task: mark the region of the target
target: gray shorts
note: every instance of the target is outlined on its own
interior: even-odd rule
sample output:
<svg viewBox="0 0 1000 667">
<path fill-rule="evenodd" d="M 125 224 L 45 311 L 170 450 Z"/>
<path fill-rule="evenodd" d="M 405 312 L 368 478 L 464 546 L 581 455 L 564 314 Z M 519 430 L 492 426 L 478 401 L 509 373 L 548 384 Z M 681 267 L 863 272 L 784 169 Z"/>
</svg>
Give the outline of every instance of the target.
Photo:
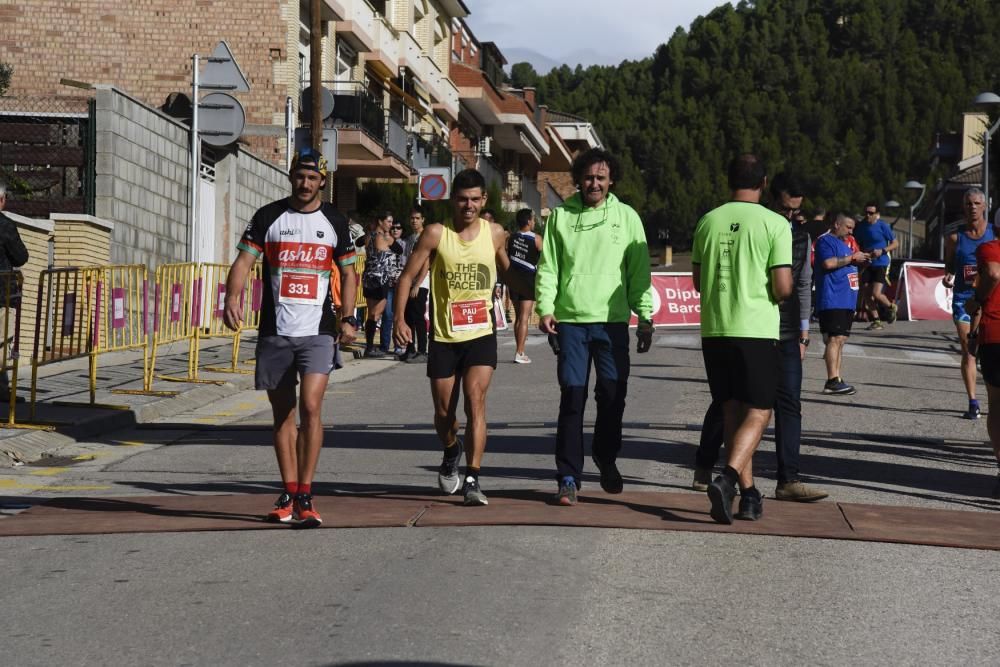
<svg viewBox="0 0 1000 667">
<path fill-rule="evenodd" d="M 328 374 L 335 368 L 335 337 L 326 334 L 301 337 L 267 336 L 258 339 L 256 350 L 255 389 L 260 390 L 272 390 L 282 388 L 294 388 L 298 380 L 298 376 L 313 373 Z"/>
</svg>

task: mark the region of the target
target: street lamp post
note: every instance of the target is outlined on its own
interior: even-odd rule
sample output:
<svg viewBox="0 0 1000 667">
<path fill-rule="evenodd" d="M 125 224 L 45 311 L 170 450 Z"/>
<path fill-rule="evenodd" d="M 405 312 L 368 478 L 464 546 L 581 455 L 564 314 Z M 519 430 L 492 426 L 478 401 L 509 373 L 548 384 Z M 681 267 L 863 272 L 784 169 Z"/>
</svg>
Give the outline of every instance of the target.
<svg viewBox="0 0 1000 667">
<path fill-rule="evenodd" d="M 984 148 L 983 167 L 983 188 L 988 217 L 990 206 L 989 175 L 989 153 L 990 139 L 1000 126 L 1000 117 L 996 122 L 984 132 L 983 137 Z M 973 104 L 981 106 L 993 106 L 1000 105 L 1000 96 L 991 92 L 982 92 L 974 99 Z"/>
<path fill-rule="evenodd" d="M 908 259 L 912 260 L 914 243 L 913 233 L 914 213 L 921 203 L 926 193 L 926 186 L 914 180 L 909 180 L 903 185 L 904 189 L 915 191 L 919 190 L 920 194 L 917 200 L 910 207 L 908 238 Z"/>
</svg>

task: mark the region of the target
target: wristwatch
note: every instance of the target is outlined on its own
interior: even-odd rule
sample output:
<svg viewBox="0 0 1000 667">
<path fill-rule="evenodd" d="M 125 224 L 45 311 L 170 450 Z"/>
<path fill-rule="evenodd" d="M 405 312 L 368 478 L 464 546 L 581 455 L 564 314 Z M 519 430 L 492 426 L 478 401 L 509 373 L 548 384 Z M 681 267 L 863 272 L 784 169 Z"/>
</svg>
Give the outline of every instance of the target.
<svg viewBox="0 0 1000 667">
<path fill-rule="evenodd" d="M 340 318 L 343 324 L 347 324 L 351 326 L 356 330 L 359 328 L 359 322 L 357 318 L 352 315 L 351 315 Z"/>
<path fill-rule="evenodd" d="M 808 347 L 811 339 L 809 338 L 800 337 L 799 342 L 799 344 L 804 345 L 802 346 Z"/>
</svg>

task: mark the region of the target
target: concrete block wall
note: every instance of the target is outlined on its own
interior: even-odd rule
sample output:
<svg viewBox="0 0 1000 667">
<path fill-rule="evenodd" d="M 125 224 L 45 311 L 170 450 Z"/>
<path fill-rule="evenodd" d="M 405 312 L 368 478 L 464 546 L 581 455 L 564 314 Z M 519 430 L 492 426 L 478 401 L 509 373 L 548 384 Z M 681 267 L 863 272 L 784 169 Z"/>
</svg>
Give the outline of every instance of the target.
<svg viewBox="0 0 1000 667">
<path fill-rule="evenodd" d="M 96 191 L 95 210 L 97 217 L 116 223 L 112 232 L 110 260 L 112 264 L 145 264 L 153 268 L 162 263 L 185 261 L 187 257 L 189 220 L 189 132 L 186 126 L 116 89 L 103 88 L 96 91 Z"/>
<path fill-rule="evenodd" d="M 227 262 L 235 259 L 235 246 L 256 210 L 273 201 L 290 196 L 290 184 L 286 173 L 270 163 L 260 159 L 249 153 L 241 151 L 238 155 L 235 194 L 235 207 L 236 219 L 231 227 L 232 231 L 227 241 L 231 241 L 229 253 L 222 261 Z"/>
</svg>

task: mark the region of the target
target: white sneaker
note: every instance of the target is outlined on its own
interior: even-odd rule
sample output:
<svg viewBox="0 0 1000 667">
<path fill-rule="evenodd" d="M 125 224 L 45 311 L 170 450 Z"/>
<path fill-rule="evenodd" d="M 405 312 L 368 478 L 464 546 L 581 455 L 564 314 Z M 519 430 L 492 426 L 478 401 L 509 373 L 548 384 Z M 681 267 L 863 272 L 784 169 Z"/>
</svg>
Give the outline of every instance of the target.
<svg viewBox="0 0 1000 667">
<path fill-rule="evenodd" d="M 530 358 L 526 354 L 522 353 L 516 353 L 515 355 L 514 362 L 520 364 L 528 364 L 532 363 Z"/>
</svg>

